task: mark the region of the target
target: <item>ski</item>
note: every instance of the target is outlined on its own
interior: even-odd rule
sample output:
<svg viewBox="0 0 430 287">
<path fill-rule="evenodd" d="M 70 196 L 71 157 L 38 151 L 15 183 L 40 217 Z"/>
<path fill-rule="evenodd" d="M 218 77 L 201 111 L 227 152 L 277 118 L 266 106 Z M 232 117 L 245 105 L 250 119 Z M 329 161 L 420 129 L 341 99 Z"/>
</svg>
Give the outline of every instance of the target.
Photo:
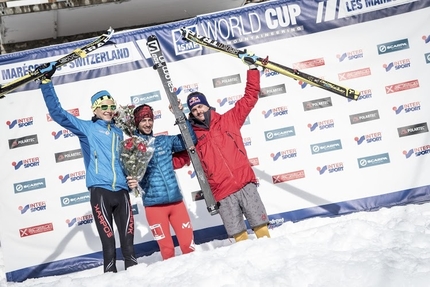
<svg viewBox="0 0 430 287">
<path fill-rule="evenodd" d="M 101 47 L 107 43 L 110 39 L 114 33 L 114 29 L 110 27 L 106 32 L 93 41 L 86 45 L 77 49 L 55 61 L 54 62 L 56 67 L 62 66 L 79 58 L 86 58 L 87 54 Z M 4 85 L 0 85 L 0 98 L 4 98 L 6 94 L 7 94 L 28 83 L 37 80 L 43 76 L 40 66 L 19 78 Z"/>
<path fill-rule="evenodd" d="M 268 60 L 268 57 L 264 58 L 258 57 L 255 65 L 263 67 L 279 73 L 294 79 L 302 81 L 314 86 L 334 93 L 352 100 L 358 100 L 360 92 L 356 90 L 338 85 L 336 84 L 297 70 Z M 246 53 L 246 50 L 238 50 L 228 45 L 198 34 L 197 33 L 185 28 L 181 28 L 183 38 L 187 40 L 212 49 L 238 58 L 240 54 Z"/>
<path fill-rule="evenodd" d="M 158 71 L 158 73 L 163 85 L 174 114 L 176 120 L 176 124 L 178 125 L 187 148 L 187 150 L 194 168 L 208 211 L 212 215 L 218 214 L 218 206 L 215 200 L 198 156 L 186 123 L 186 118 L 183 112 L 178 108 L 178 100 L 174 88 L 161 47 L 156 35 L 150 35 L 147 40 L 147 47 L 154 63 L 153 68 Z"/>
</svg>

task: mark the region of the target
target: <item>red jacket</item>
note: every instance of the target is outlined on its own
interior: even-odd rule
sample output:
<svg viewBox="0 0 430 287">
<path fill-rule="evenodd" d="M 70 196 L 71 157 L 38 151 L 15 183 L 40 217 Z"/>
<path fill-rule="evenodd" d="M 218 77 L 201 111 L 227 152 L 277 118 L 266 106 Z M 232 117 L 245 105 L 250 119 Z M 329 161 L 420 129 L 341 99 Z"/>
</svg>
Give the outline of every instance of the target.
<svg viewBox="0 0 430 287">
<path fill-rule="evenodd" d="M 222 115 L 218 113 L 212 108 L 205 114 L 205 119 L 210 119 L 210 123 L 209 127 L 198 121 L 190 113 L 190 119 L 194 130 L 198 139 L 196 150 L 201 160 L 204 171 L 206 175 L 216 201 L 219 201 L 236 192 L 250 182 L 257 182 L 254 172 L 251 167 L 243 141 L 240 130 L 250 112 L 257 102 L 260 90 L 260 74 L 258 70 L 248 70 L 244 97 L 237 101 L 234 107 Z"/>
</svg>

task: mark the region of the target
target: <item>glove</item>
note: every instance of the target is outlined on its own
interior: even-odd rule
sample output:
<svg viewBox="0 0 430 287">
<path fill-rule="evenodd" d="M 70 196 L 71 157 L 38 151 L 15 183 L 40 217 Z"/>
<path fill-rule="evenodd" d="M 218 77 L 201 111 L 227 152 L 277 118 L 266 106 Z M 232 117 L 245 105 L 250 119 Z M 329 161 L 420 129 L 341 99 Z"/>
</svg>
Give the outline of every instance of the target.
<svg viewBox="0 0 430 287">
<path fill-rule="evenodd" d="M 258 57 L 253 54 L 255 53 L 250 52 L 248 53 L 246 49 L 243 52 L 238 54 L 238 57 L 246 64 L 250 66 L 250 69 L 255 68 L 256 68 L 255 62 L 257 61 Z"/>
<path fill-rule="evenodd" d="M 38 67 L 39 70 L 43 75 L 40 79 L 43 84 L 45 84 L 51 81 L 51 77 L 52 77 L 56 70 L 55 62 L 49 62 L 51 63 L 46 63 Z"/>
</svg>

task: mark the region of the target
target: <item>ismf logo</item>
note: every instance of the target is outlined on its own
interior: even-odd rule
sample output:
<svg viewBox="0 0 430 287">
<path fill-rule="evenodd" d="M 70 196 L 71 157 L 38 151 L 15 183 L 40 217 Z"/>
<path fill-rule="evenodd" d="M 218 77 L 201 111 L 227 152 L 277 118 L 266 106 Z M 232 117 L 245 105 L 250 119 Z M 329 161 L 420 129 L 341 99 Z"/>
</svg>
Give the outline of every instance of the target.
<svg viewBox="0 0 430 287">
<path fill-rule="evenodd" d="M 294 148 L 291 149 L 279 151 L 275 153 L 271 153 L 270 155 L 273 160 L 273 161 L 277 161 L 279 159 L 285 160 L 287 159 L 296 158 L 297 156 L 297 150 Z"/>
<path fill-rule="evenodd" d="M 21 128 L 32 126 L 34 122 L 33 117 L 26 117 L 28 118 L 23 118 L 17 119 L 10 121 L 6 121 L 6 125 L 10 126 L 9 127 L 9 129 L 12 129 L 16 127 Z"/>
<path fill-rule="evenodd" d="M 397 70 L 406 68 L 410 68 L 411 66 L 410 59 L 404 59 L 402 60 L 391 62 L 388 64 L 383 64 L 383 67 L 387 73 L 388 72 L 392 70 L 392 69 Z"/>
<path fill-rule="evenodd" d="M 233 75 L 222 77 L 212 79 L 214 89 L 215 88 L 226 86 L 233 85 L 241 83 L 241 79 L 240 74 L 235 74 Z"/>
<path fill-rule="evenodd" d="M 430 35 L 425 36 L 427 35 L 423 35 L 422 37 L 422 41 L 423 39 L 426 44 L 429 43 L 430 43 Z"/>
<path fill-rule="evenodd" d="M 420 86 L 418 80 L 412 80 L 410 81 L 404 82 L 390 85 L 385 87 L 386 94 L 388 94 L 403 91 L 411 89 L 417 88 Z"/>
<path fill-rule="evenodd" d="M 293 68 L 296 69 L 302 70 L 304 69 L 316 67 L 320 66 L 324 66 L 325 64 L 324 58 L 315 58 L 317 59 L 312 59 L 295 63 L 293 63 Z"/>
<path fill-rule="evenodd" d="M 356 124 L 364 122 L 366 122 L 379 119 L 379 111 L 377 110 L 371 110 L 373 111 L 362 112 L 364 113 L 354 114 L 349 116 L 351 125 L 352 124 Z"/>
<path fill-rule="evenodd" d="M 291 127 L 287 127 L 273 130 L 265 131 L 264 132 L 266 141 L 276 140 L 282 138 L 293 136 L 295 136 L 295 131 L 294 126 L 289 126 Z"/>
<path fill-rule="evenodd" d="M 332 106 L 332 102 L 331 97 L 326 97 L 328 98 L 323 98 L 310 101 L 307 101 L 302 103 L 303 105 L 304 111 L 308 111 L 318 109 L 330 107 Z"/>
<path fill-rule="evenodd" d="M 357 101 L 360 100 L 368 99 L 372 98 L 372 93 L 371 89 L 366 89 L 368 90 L 364 90 L 360 91 L 359 97 L 358 97 Z M 354 100 L 350 99 L 348 99 L 348 102 L 352 102 L 352 101 L 356 102 Z"/>
<path fill-rule="evenodd" d="M 357 145 L 361 145 L 363 143 L 372 143 L 382 141 L 382 133 L 380 132 L 376 132 L 374 133 L 363 135 L 359 137 L 355 137 L 354 139 L 357 143 Z"/>
<path fill-rule="evenodd" d="M 409 49 L 409 46 L 408 39 L 403 39 L 395 41 L 377 45 L 378 54 L 380 55 L 392 52 L 401 51 L 399 50 Z"/>
<path fill-rule="evenodd" d="M 79 226 L 93 223 L 93 215 L 89 214 L 87 215 L 82 215 L 84 216 L 77 217 L 70 219 L 66 219 L 66 224 L 67 224 L 69 228 L 75 226 L 73 225 Z"/>
<path fill-rule="evenodd" d="M 338 140 L 329 141 L 315 144 L 311 144 L 310 146 L 312 154 L 317 154 L 327 152 L 329 152 L 342 149 L 342 144 L 340 139 L 336 139 Z"/>
<path fill-rule="evenodd" d="M 9 148 L 12 149 L 25 146 L 31 145 L 38 144 L 38 139 L 37 134 L 33 134 L 35 135 L 31 135 L 19 138 L 13 139 L 9 139 Z"/>
<path fill-rule="evenodd" d="M 250 137 L 244 137 L 243 139 L 243 143 L 245 147 L 250 146 L 252 145 L 252 141 Z"/>
<path fill-rule="evenodd" d="M 52 131 L 51 134 L 54 138 L 54 140 L 58 140 L 60 138 L 70 138 L 76 136 L 73 133 L 66 129 L 64 129 L 57 131 L 58 132 Z"/>
<path fill-rule="evenodd" d="M 46 210 L 46 202 L 42 201 L 41 202 L 37 202 L 28 204 L 24 206 L 19 206 L 18 209 L 21 213 L 22 214 L 26 213 L 27 211 L 32 212 L 42 211 Z"/>
<path fill-rule="evenodd" d="M 411 125 L 397 128 L 398 133 L 399 137 L 403 137 L 418 134 L 428 132 L 428 127 L 426 122 L 422 123 Z"/>
<path fill-rule="evenodd" d="M 230 105 L 234 105 L 237 101 L 243 97 L 243 95 L 239 95 L 235 96 L 232 96 L 221 99 L 218 99 L 217 102 L 218 103 L 220 107 L 222 107 L 227 104 Z"/>
<path fill-rule="evenodd" d="M 75 109 L 71 109 L 67 110 L 67 112 L 75 116 L 76 117 L 77 117 L 81 114 L 80 113 L 78 108 L 73 108 Z M 52 121 L 52 117 L 48 114 L 46 114 L 46 118 L 48 122 Z"/>
<path fill-rule="evenodd" d="M 360 69 L 346 72 L 339 73 L 338 76 L 339 81 L 348 80 L 357 78 L 362 77 L 369 76 L 371 75 L 371 71 L 370 68 L 362 68 L 364 69 Z"/>
<path fill-rule="evenodd" d="M 413 155 L 415 155 L 415 157 L 418 157 L 429 154 L 430 152 L 430 145 L 424 145 L 426 146 L 422 146 L 411 149 L 408 151 L 404 150 L 403 153 L 405 155 L 406 159 L 410 158 Z"/>
<path fill-rule="evenodd" d="M 405 104 L 404 104 L 397 107 L 395 105 L 392 109 L 396 114 L 397 115 L 401 113 L 402 111 L 406 113 L 418 111 L 420 111 L 421 106 L 420 102 L 413 102 Z"/>
<path fill-rule="evenodd" d="M 146 93 L 138 95 L 132 96 L 130 98 L 132 104 L 136 106 L 138 106 L 145 103 L 158 101 L 161 100 L 161 96 L 160 91 L 154 91 L 152 92 Z"/>
<path fill-rule="evenodd" d="M 180 29 L 173 29 L 172 32 L 173 45 L 175 49 L 175 55 L 179 55 L 187 53 L 191 51 L 198 51 L 202 49 L 202 48 L 199 44 L 183 39 L 183 37 Z M 198 33 L 196 24 L 192 26 L 186 26 L 185 28 L 192 31 L 193 32 Z"/>
<path fill-rule="evenodd" d="M 347 52 L 345 52 L 341 54 L 337 54 L 336 56 L 339 60 L 339 62 L 342 62 L 346 60 L 354 60 L 358 59 L 363 58 L 364 54 L 362 49 L 358 49 L 360 50 L 355 50 Z"/>
<path fill-rule="evenodd" d="M 81 171 L 79 171 L 67 174 L 63 176 L 64 175 L 60 175 L 59 178 L 62 184 L 66 183 L 70 178 L 70 182 L 72 182 L 82 180 L 86 178 L 86 174 L 84 170 Z"/>
<path fill-rule="evenodd" d="M 390 163 L 390 158 L 388 153 L 383 153 L 381 154 L 370 156 L 359 158 L 357 160 L 359 168 L 365 168 L 374 166 L 384 164 Z"/>
<path fill-rule="evenodd" d="M 45 178 L 38 178 L 40 179 L 35 179 L 30 181 L 26 181 L 17 183 L 14 183 L 14 192 L 17 193 L 25 192 L 37 189 L 46 188 L 46 183 Z"/>
<path fill-rule="evenodd" d="M 310 122 L 307 126 L 310 130 L 312 132 L 316 130 L 324 130 L 334 128 L 335 124 L 333 119 L 330 119 L 326 120 L 313 123 L 315 124 L 310 124 Z"/>
<path fill-rule="evenodd" d="M 266 68 L 265 68 L 260 72 L 261 76 L 267 77 L 266 78 L 274 76 L 279 75 L 279 72 L 274 71 Z"/>
<path fill-rule="evenodd" d="M 334 163 L 322 166 L 323 167 L 318 167 L 316 168 L 320 175 L 327 173 L 325 172 L 330 173 L 340 172 L 344 171 L 344 166 L 343 162 L 337 162 L 339 163 Z"/>
<path fill-rule="evenodd" d="M 265 119 L 269 118 L 271 116 L 276 117 L 280 116 L 284 116 L 288 115 L 288 107 L 286 106 L 281 106 L 279 107 L 278 107 L 271 109 L 267 111 L 262 111 L 262 113 Z"/>
<path fill-rule="evenodd" d="M 305 178 L 305 174 L 304 170 L 299 170 L 293 172 L 276 175 L 274 175 L 272 176 L 272 180 L 273 184 L 276 184 L 289 181 L 298 179 L 303 178 Z"/>
<path fill-rule="evenodd" d="M 52 223 L 46 223 L 40 225 L 32 226 L 19 229 L 20 237 L 25 237 L 34 235 L 47 232 L 50 232 L 54 230 L 53 225 Z"/>
<path fill-rule="evenodd" d="M 30 158 L 18 161 L 19 162 L 12 162 L 12 165 L 16 171 L 22 167 L 27 168 L 38 167 L 40 163 L 39 157 L 33 157 L 35 158 Z"/>
<path fill-rule="evenodd" d="M 175 92 L 177 96 L 181 96 L 181 94 L 185 94 L 188 95 L 189 93 L 196 92 L 199 90 L 198 83 L 191 83 L 193 84 L 188 84 L 180 86 L 174 89 Z"/>
<path fill-rule="evenodd" d="M 74 194 L 66 196 L 60 197 L 60 199 L 62 207 L 74 205 L 90 201 L 90 193 L 88 192 L 84 192 L 82 193 Z"/>
<path fill-rule="evenodd" d="M 265 87 L 261 88 L 260 91 L 259 97 L 262 98 L 275 95 L 284 94 L 286 93 L 286 89 L 285 84 L 280 84 L 275 86 Z"/>
</svg>

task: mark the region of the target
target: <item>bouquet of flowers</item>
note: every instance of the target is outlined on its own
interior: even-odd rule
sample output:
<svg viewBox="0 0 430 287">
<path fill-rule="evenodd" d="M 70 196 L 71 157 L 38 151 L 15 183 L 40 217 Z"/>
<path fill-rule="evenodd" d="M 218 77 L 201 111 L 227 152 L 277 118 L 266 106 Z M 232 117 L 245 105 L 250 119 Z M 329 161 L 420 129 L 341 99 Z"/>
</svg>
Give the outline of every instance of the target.
<svg viewBox="0 0 430 287">
<path fill-rule="evenodd" d="M 136 128 L 133 114 L 134 106 L 132 105 L 122 106 L 120 105 L 114 117 L 115 122 L 118 127 L 122 129 L 125 134 L 130 137 L 120 143 L 120 162 L 126 174 L 134 178 L 139 182 L 143 177 L 146 171 L 149 162 L 153 154 L 155 149 L 154 147 L 155 137 L 150 137 L 147 139 L 134 135 Z M 135 196 L 138 197 L 143 192 L 139 185 L 133 189 Z"/>
</svg>

